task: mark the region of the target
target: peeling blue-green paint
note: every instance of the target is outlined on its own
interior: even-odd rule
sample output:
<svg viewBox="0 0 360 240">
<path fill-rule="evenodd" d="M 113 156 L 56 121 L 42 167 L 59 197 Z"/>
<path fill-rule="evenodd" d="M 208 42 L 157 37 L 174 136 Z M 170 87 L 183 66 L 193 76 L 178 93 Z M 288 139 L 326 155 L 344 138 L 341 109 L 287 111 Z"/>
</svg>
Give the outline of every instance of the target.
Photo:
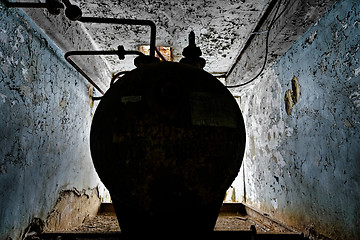
<svg viewBox="0 0 360 240">
<path fill-rule="evenodd" d="M 44 220 L 55 205 L 60 191 L 74 188 L 80 191 L 93 189 L 98 186 L 99 180 L 95 172 L 91 161 L 88 138 L 93 109 L 87 83 L 63 60 L 63 52 L 55 46 L 27 16 L 20 10 L 6 8 L 0 2 L 0 147 L 0 239 L 20 239 L 24 230 L 34 218 L 40 218 Z"/>
<path fill-rule="evenodd" d="M 334 239 L 357 239 L 360 235 L 360 153 L 360 4 L 354 0 L 340 0 L 315 24 L 258 80 L 258 84 L 241 95 L 241 107 L 246 123 L 247 133 L 249 138 L 244 162 L 246 198 L 246 203 L 269 214 L 274 218 L 303 232 L 310 236 L 322 235 Z M 295 75 L 298 79 L 301 89 L 299 101 L 293 107 L 291 115 L 286 114 L 284 98 L 286 90 L 291 89 L 291 80 Z"/>
</svg>

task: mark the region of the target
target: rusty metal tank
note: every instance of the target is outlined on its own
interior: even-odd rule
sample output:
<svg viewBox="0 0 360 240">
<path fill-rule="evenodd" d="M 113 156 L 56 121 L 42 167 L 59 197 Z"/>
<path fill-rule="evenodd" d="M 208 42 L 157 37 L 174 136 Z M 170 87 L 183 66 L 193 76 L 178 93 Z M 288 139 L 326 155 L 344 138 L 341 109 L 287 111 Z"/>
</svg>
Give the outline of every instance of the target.
<svg viewBox="0 0 360 240">
<path fill-rule="evenodd" d="M 91 152 L 96 171 L 110 193 L 121 229 L 123 233 L 155 232 L 209 232 L 213 230 L 226 192 L 238 173 L 242 162 L 245 146 L 245 128 L 241 112 L 231 93 L 212 75 L 202 70 L 186 64 L 170 62 L 161 62 L 142 66 L 122 76 L 106 93 L 99 104 L 95 113 L 91 129 Z"/>
</svg>

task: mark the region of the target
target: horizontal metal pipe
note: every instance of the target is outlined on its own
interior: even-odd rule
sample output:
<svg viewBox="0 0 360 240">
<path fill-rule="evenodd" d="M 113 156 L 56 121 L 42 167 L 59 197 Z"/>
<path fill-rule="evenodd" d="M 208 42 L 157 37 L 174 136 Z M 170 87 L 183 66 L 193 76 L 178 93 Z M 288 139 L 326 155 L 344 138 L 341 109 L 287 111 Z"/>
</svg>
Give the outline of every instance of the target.
<svg viewBox="0 0 360 240">
<path fill-rule="evenodd" d="M 107 51 L 100 50 L 98 51 L 70 51 L 65 54 L 65 58 L 69 56 L 78 55 L 120 55 L 134 55 L 143 56 L 144 54 L 138 51 L 127 51 L 121 52 L 117 50 L 113 50 Z"/>
<path fill-rule="evenodd" d="M 102 91 L 102 89 L 87 75 L 75 62 L 70 59 L 71 53 L 70 51 L 69 53 L 65 54 L 65 58 L 73 67 L 89 81 L 102 95 L 104 95 L 104 91 Z"/>
<path fill-rule="evenodd" d="M 71 51 L 66 53 L 65 56 L 66 58 L 66 56 L 79 55 L 115 55 L 119 52 L 114 50 L 115 51 Z"/>
<path fill-rule="evenodd" d="M 45 3 L 35 3 L 17 2 L 13 2 L 3 1 L 6 7 L 11 8 L 47 8 L 48 5 Z"/>
<path fill-rule="evenodd" d="M 112 24 L 133 25 L 146 26 L 150 26 L 151 30 L 150 37 L 150 56 L 155 57 L 155 51 L 156 31 L 156 27 L 155 23 L 150 20 L 127 19 L 106 18 L 88 17 L 81 17 L 78 21 L 85 23 L 97 23 Z"/>
<path fill-rule="evenodd" d="M 98 91 L 104 95 L 104 91 L 84 72 L 75 62 L 70 59 L 70 56 L 74 56 L 75 55 L 79 56 L 90 55 L 118 55 L 119 57 L 123 55 L 123 56 L 128 55 L 136 55 L 143 56 L 144 54 L 138 51 L 128 51 L 124 50 L 122 51 L 118 50 L 108 51 L 103 51 L 99 50 L 101 51 L 71 51 L 66 53 L 64 57 L 71 65 L 89 81 Z"/>
</svg>

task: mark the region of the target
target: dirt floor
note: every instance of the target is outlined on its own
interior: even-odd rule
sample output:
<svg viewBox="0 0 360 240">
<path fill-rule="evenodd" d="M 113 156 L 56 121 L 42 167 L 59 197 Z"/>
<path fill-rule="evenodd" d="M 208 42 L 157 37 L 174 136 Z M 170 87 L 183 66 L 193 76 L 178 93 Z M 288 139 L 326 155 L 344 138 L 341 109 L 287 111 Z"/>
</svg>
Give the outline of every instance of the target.
<svg viewBox="0 0 360 240">
<path fill-rule="evenodd" d="M 220 214 L 215 227 L 215 231 L 249 231 L 252 224 L 255 226 L 258 233 L 271 231 L 268 227 L 252 219 L 247 216 L 243 216 L 235 213 L 227 213 L 223 214 Z M 93 218 L 95 219 L 90 220 L 79 227 L 71 231 L 77 233 L 108 233 L 121 231 L 116 217 L 114 213 L 103 213 Z"/>
</svg>

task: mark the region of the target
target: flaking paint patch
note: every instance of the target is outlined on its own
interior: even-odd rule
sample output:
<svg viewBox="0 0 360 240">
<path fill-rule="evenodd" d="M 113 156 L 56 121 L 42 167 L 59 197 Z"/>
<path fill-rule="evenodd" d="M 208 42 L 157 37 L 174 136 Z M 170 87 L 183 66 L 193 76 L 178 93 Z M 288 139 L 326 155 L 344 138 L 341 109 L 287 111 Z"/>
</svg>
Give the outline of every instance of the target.
<svg viewBox="0 0 360 240">
<path fill-rule="evenodd" d="M 294 104 L 292 96 L 291 91 L 289 88 L 285 93 L 284 102 L 285 100 L 285 108 L 287 115 L 291 115 L 293 108 Z"/>
<path fill-rule="evenodd" d="M 271 196 L 263 196 L 256 186 L 259 184 L 274 185 L 275 177 L 268 178 L 267 172 L 272 171 L 281 177 L 285 174 L 283 166 L 287 164 L 283 156 L 286 153 L 278 153 L 273 151 L 279 147 L 281 142 L 277 141 L 278 136 L 283 136 L 285 131 L 285 124 L 281 116 L 284 114 L 282 97 L 278 94 L 272 94 L 275 92 L 282 91 L 282 86 L 276 82 L 271 82 L 274 78 L 274 72 L 269 71 L 264 76 L 260 85 L 254 86 L 252 91 L 257 93 L 248 98 L 248 94 L 241 95 L 240 107 L 245 117 L 246 127 L 248 133 L 248 137 L 244 162 L 245 181 L 246 197 L 246 203 L 251 204 L 255 207 L 261 207 L 263 199 L 271 198 L 275 199 L 278 191 L 283 191 L 281 187 L 275 187 L 274 192 Z M 261 165 L 262 159 L 271 159 L 273 164 L 269 168 Z M 235 199 L 245 199 L 243 195 L 237 195 Z M 273 112 L 266 111 L 270 105 L 273 109 Z M 270 126 L 265 131 L 261 126 Z M 238 178 L 234 181 L 240 181 Z M 256 178 L 252 177 L 256 174 Z M 241 192 L 236 193 L 240 194 Z"/>
<path fill-rule="evenodd" d="M 359 91 L 358 91 L 351 93 L 351 95 L 349 97 L 353 102 L 356 108 L 359 108 L 360 106 L 360 89 L 360 85 L 358 85 L 358 89 Z"/>
<path fill-rule="evenodd" d="M 1 110 L 0 119 L 0 200 L 1 204 L 0 219 L 1 224 L 0 239 L 22 239 L 23 233 L 35 215 L 44 220 L 55 204 L 59 193 L 65 189 L 92 189 L 100 183 L 92 164 L 89 149 L 89 135 L 92 113 L 94 109 L 89 104 L 87 86 L 84 81 L 63 59 L 63 54 L 21 10 L 8 10 L 0 1 L 0 47 L 2 56 L 0 71 L 0 106 Z M 58 105 L 63 97 L 68 101 L 63 107 Z"/>
<path fill-rule="evenodd" d="M 271 203 L 274 209 L 277 210 L 278 208 L 278 203 L 276 198 L 272 198 L 271 201 Z"/>
<path fill-rule="evenodd" d="M 16 38 L 13 39 L 16 41 L 12 41 L 12 49 L 13 51 L 17 51 L 20 45 L 25 42 L 24 36 L 22 34 L 23 31 L 27 31 L 21 26 L 20 26 L 15 30 Z M 9 44 L 11 42 L 10 40 Z"/>
<path fill-rule="evenodd" d="M 301 93 L 299 81 L 297 77 L 295 76 L 294 75 L 291 81 L 292 91 L 292 97 L 294 104 L 297 104 L 300 98 Z"/>
<path fill-rule="evenodd" d="M 0 93 L 1 102 L 4 103 L 6 102 L 7 96 L 3 94 Z"/>
<path fill-rule="evenodd" d="M 308 44 L 312 44 L 312 43 L 315 39 L 317 36 L 317 31 L 315 31 L 309 36 L 310 37 L 306 39 L 306 41 Z"/>
<path fill-rule="evenodd" d="M 359 67 L 357 68 L 356 68 L 354 72 L 355 76 L 358 76 L 360 72 L 360 67 Z"/>
<path fill-rule="evenodd" d="M 356 239 L 360 234 L 358 226 L 360 217 L 360 186 L 357 180 L 360 167 L 358 159 L 360 142 L 359 101 L 358 66 L 360 37 L 358 24 L 352 28 L 360 10 L 357 1 L 343 0 L 335 4 L 325 16 L 295 43 L 292 47 L 272 68 L 267 70 L 255 86 L 249 87 L 241 95 L 241 107 L 244 117 L 247 131 L 251 133 L 253 141 L 248 141 L 244 162 L 246 179 L 246 203 L 297 229 L 306 233 L 312 239 L 330 238 L 335 239 Z M 284 90 L 289 89 L 289 79 L 295 75 L 301 82 L 301 98 L 296 105 L 296 111 L 292 111 L 291 118 L 286 115 L 283 98 Z M 276 141 L 270 140 L 267 134 L 275 129 L 282 129 L 276 132 Z M 317 35 L 309 45 L 309 39 L 316 30 Z M 269 85 L 278 94 L 269 94 Z M 255 157 L 251 148 L 255 146 Z M 260 152 L 261 148 L 270 149 L 265 151 Z M 276 164 L 272 155 L 278 159 Z M 337 17 L 343 22 L 338 22 Z"/>
<path fill-rule="evenodd" d="M 5 44 L 8 42 L 8 38 L 7 31 L 5 30 L 1 30 L 0 33 L 0 41 Z"/>
</svg>

